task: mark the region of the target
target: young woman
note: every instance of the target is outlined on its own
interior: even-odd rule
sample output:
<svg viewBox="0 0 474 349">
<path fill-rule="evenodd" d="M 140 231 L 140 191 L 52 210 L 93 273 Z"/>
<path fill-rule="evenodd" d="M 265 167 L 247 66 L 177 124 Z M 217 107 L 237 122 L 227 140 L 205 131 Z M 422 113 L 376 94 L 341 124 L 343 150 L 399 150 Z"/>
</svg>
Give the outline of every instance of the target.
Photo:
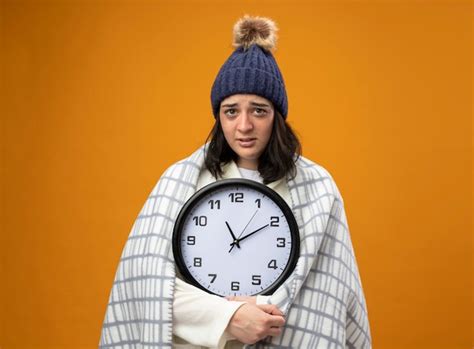
<svg viewBox="0 0 474 349">
<path fill-rule="evenodd" d="M 245 344 L 253 344 L 257 347 L 316 348 L 371 348 L 371 338 L 365 299 L 345 216 L 342 198 L 332 177 L 324 168 L 301 156 L 300 143 L 286 121 L 288 110 L 287 96 L 282 75 L 271 52 L 276 43 L 276 26 L 270 19 L 245 16 L 234 25 L 234 45 L 236 49 L 220 69 L 211 91 L 211 104 L 216 121 L 207 143 L 190 156 L 167 169 L 156 185 L 136 220 L 124 249 L 110 296 L 101 336 L 100 348 L 159 348 L 168 347 L 189 348 L 210 347 L 241 348 Z M 246 177 L 261 182 L 276 191 L 290 206 L 298 224 L 300 236 L 300 254 L 294 271 L 271 296 L 223 298 L 206 293 L 182 280 L 175 266 L 171 245 L 173 227 L 180 209 L 193 193 L 217 179 Z"/>
</svg>

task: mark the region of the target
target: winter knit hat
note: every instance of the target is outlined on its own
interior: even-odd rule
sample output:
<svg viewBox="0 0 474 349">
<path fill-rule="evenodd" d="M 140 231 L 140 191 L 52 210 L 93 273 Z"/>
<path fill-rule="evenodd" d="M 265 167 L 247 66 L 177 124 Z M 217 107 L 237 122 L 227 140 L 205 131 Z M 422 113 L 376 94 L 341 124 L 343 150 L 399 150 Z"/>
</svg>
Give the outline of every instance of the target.
<svg viewBox="0 0 474 349">
<path fill-rule="evenodd" d="M 285 120 L 288 112 L 288 104 L 286 91 L 282 75 L 271 52 L 275 47 L 277 38 L 276 34 L 277 28 L 275 24 L 271 19 L 260 17 L 251 17 L 246 15 L 234 24 L 234 40 L 233 45 L 236 49 L 221 67 L 213 84 L 211 92 L 211 102 L 214 116 L 218 118 L 220 105 L 222 100 L 234 94 L 255 94 L 263 97 L 271 101 L 276 109 L 280 112 Z"/>
</svg>

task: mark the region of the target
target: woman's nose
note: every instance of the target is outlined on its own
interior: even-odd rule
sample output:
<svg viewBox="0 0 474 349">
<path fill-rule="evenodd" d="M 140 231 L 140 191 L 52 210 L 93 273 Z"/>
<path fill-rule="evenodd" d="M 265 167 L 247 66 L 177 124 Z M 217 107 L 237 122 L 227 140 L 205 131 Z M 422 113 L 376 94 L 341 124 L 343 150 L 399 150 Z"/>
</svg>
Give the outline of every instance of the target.
<svg viewBox="0 0 474 349">
<path fill-rule="evenodd" d="M 243 111 L 240 117 L 240 119 L 238 125 L 238 127 L 239 131 L 243 132 L 247 132 L 253 129 L 253 124 L 250 116 L 247 112 Z"/>
</svg>

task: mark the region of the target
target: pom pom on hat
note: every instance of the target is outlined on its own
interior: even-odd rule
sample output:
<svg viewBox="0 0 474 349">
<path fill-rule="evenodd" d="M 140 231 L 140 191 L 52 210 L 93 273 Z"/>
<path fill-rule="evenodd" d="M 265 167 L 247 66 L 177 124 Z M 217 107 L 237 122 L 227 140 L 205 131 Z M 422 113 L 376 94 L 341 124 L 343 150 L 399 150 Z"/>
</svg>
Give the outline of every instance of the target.
<svg viewBox="0 0 474 349">
<path fill-rule="evenodd" d="M 256 44 L 266 50 L 269 51 L 275 48 L 277 39 L 276 33 L 278 29 L 274 21 L 268 18 L 262 17 L 245 15 L 235 23 L 233 30 L 233 47 L 237 48 L 242 47 L 246 50 L 253 44 Z"/>
</svg>

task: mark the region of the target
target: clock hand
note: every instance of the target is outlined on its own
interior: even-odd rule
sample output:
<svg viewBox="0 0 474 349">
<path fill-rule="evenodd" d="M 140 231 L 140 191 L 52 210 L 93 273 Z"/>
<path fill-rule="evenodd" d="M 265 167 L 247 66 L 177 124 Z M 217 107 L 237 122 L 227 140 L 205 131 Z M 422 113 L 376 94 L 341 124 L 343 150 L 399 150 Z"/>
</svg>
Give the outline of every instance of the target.
<svg viewBox="0 0 474 349">
<path fill-rule="evenodd" d="M 244 228 L 239 236 L 239 240 L 240 238 L 241 237 L 245 230 L 249 225 L 257 213 L 258 211 L 258 209 L 257 209 L 252 216 L 247 224 Z"/>
<path fill-rule="evenodd" d="M 233 243 L 239 248 L 240 248 L 239 241 L 234 234 L 230 226 L 226 220 L 225 222 L 229 230 L 233 240 Z"/>
<path fill-rule="evenodd" d="M 237 241 L 234 241 L 231 245 L 233 244 L 238 245 L 240 242 L 256 233 L 265 228 L 269 226 L 269 224 L 265 224 L 267 225 L 261 227 L 254 231 L 248 234 L 241 238 L 237 239 Z"/>
<path fill-rule="evenodd" d="M 240 236 L 241 237 L 245 230 L 249 225 L 257 213 L 258 211 L 258 209 L 257 209 L 252 216 L 245 227 L 244 228 L 239 236 L 239 238 L 237 238 L 237 244 L 240 240 Z M 229 252 L 230 253 L 235 245 L 236 245 L 236 243 L 232 243 Z"/>
</svg>

